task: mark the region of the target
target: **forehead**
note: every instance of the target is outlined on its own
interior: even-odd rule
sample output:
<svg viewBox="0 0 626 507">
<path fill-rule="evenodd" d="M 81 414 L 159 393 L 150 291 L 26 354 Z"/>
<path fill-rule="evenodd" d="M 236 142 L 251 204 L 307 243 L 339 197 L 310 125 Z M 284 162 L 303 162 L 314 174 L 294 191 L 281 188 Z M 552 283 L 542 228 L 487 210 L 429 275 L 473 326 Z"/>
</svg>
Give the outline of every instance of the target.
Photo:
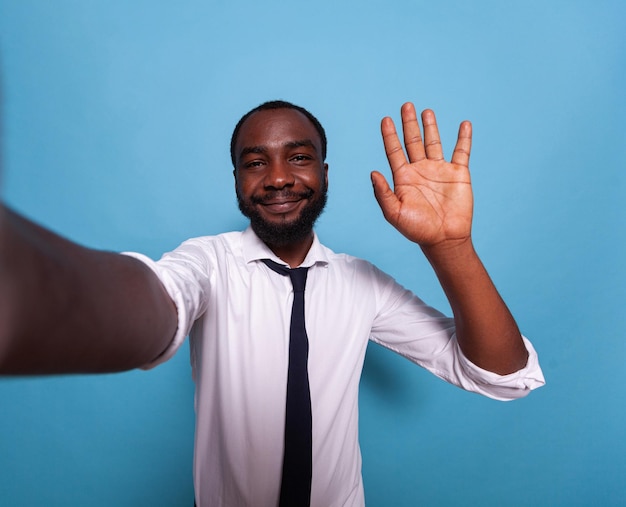
<svg viewBox="0 0 626 507">
<path fill-rule="evenodd" d="M 275 147 L 282 146 L 289 142 L 307 140 L 312 141 L 317 150 L 321 152 L 321 139 L 313 123 L 302 113 L 294 109 L 282 108 L 271 110 L 263 110 L 255 112 L 247 118 L 241 127 L 237 137 L 235 149 L 238 155 L 243 148 L 256 146 Z"/>
</svg>

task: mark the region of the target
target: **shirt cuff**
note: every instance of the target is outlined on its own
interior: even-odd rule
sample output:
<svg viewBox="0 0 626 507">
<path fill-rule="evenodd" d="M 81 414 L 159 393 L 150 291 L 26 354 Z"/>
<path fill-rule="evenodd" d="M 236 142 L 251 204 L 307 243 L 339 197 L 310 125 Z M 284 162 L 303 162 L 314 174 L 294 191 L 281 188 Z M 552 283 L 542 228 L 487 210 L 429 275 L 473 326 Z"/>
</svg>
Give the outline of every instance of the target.
<svg viewBox="0 0 626 507">
<path fill-rule="evenodd" d="M 140 366 L 140 369 L 147 370 L 151 369 L 173 357 L 184 341 L 189 331 L 185 327 L 183 323 L 187 321 L 186 311 L 182 295 L 174 283 L 168 283 L 167 275 L 159 270 L 157 263 L 150 258 L 142 254 L 134 252 L 122 252 L 122 254 L 132 257 L 146 264 L 157 276 L 163 285 L 176 307 L 178 320 L 176 332 L 172 340 L 164 351 L 155 359 L 144 365 Z"/>
<path fill-rule="evenodd" d="M 527 338 L 522 337 L 529 355 L 526 366 L 518 371 L 505 375 L 501 375 L 481 368 L 474 364 L 461 353 L 459 358 L 468 378 L 472 381 L 477 392 L 494 399 L 504 401 L 509 401 L 527 396 L 531 391 L 544 385 L 545 381 L 544 376 L 538 361 L 538 356 L 531 342 Z"/>
</svg>

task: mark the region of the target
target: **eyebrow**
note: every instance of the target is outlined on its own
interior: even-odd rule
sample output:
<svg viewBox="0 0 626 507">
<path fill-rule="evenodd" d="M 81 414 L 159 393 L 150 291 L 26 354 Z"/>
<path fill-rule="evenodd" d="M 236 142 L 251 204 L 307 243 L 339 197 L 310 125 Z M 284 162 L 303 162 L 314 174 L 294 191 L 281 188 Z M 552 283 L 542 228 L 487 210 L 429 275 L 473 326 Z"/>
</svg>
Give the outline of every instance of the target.
<svg viewBox="0 0 626 507">
<path fill-rule="evenodd" d="M 314 149 L 316 148 L 312 140 L 308 139 L 303 139 L 285 143 L 284 147 L 292 148 L 305 147 L 309 147 Z"/>
<path fill-rule="evenodd" d="M 308 139 L 303 139 L 301 140 L 289 141 L 284 143 L 282 147 L 289 148 L 308 147 L 314 149 L 316 149 L 315 145 L 312 140 Z M 253 146 L 241 148 L 240 157 L 242 157 L 248 154 L 263 154 L 267 153 L 268 149 L 265 145 L 259 145 L 257 146 Z"/>
</svg>

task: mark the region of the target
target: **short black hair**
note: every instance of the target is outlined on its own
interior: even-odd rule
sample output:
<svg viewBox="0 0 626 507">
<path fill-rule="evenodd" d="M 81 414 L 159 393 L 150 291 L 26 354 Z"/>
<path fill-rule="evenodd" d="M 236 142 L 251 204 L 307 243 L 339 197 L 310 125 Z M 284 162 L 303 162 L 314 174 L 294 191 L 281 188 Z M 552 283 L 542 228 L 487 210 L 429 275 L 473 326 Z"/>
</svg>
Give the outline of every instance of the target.
<svg viewBox="0 0 626 507">
<path fill-rule="evenodd" d="M 313 125 L 319 134 L 321 142 L 322 155 L 322 159 L 325 160 L 327 151 L 327 138 L 323 127 L 316 117 L 304 108 L 289 102 L 281 100 L 274 100 L 265 102 L 254 108 L 242 116 L 235 127 L 231 139 L 230 148 L 231 160 L 234 168 L 235 166 L 235 147 L 240 130 L 244 122 L 253 114 L 259 111 L 282 109 L 293 109 L 305 115 Z"/>
</svg>

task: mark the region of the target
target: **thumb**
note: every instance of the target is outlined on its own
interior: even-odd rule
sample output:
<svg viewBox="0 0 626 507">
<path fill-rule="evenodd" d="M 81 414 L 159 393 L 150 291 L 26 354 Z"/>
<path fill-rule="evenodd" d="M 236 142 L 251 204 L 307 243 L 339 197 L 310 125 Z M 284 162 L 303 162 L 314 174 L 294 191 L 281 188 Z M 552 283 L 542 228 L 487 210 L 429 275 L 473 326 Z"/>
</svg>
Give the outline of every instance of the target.
<svg viewBox="0 0 626 507">
<path fill-rule="evenodd" d="M 371 179 L 375 197 L 387 221 L 392 216 L 396 215 L 400 203 L 394 192 L 391 189 L 387 181 L 383 175 L 376 171 L 371 172 Z"/>
</svg>

